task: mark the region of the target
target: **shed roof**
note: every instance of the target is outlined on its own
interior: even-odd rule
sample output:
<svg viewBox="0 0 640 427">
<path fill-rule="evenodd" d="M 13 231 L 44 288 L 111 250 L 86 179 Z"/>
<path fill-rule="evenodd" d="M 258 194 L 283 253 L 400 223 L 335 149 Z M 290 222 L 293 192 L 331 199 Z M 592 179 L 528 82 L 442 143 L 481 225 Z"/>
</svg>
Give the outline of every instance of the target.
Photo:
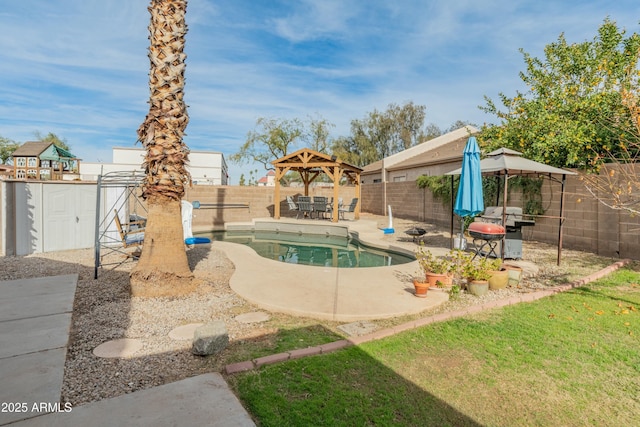
<svg viewBox="0 0 640 427">
<path fill-rule="evenodd" d="M 30 141 L 25 143 L 12 153 L 12 157 L 38 157 L 47 151 L 51 152 L 42 158 L 45 160 L 54 160 L 58 161 L 61 160 L 76 159 L 76 156 L 67 150 L 57 146 L 53 143 L 45 141 Z"/>
<path fill-rule="evenodd" d="M 37 141 L 30 141 L 23 144 L 11 154 L 14 157 L 34 157 L 38 156 L 48 148 L 52 144 L 51 142 Z"/>
</svg>

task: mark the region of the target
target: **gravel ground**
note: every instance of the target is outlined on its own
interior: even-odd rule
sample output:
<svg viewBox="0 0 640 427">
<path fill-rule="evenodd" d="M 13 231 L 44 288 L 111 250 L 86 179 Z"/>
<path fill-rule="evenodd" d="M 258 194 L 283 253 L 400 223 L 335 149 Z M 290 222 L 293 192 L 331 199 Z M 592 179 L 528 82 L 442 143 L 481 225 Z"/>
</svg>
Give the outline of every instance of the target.
<svg viewBox="0 0 640 427">
<path fill-rule="evenodd" d="M 234 353 L 245 341 L 273 335 L 278 329 L 278 322 L 294 323 L 302 320 L 272 313 L 272 319 L 261 323 L 244 323 L 236 318 L 239 314 L 260 311 L 233 293 L 227 284 L 235 268 L 224 254 L 205 245 L 188 250 L 189 261 L 200 286 L 194 294 L 185 298 L 140 299 L 129 297 L 128 276 L 134 262 L 126 262 L 116 268 L 100 270 L 98 279 L 93 279 L 93 249 L 37 254 L 21 257 L 0 257 L 0 280 L 5 280 L 75 273 L 79 275 L 61 399 L 75 406 L 171 382 L 202 373 L 220 370 L 229 360 L 234 361 Z M 537 265 L 537 273 L 523 280 L 519 287 L 490 292 L 481 298 L 462 293 L 458 298 L 422 314 L 423 316 L 468 306 L 574 280 L 611 264 L 614 260 L 578 251 L 563 250 L 563 266 L 555 266 L 556 250 L 554 246 L 533 242 L 524 242 L 524 262 Z M 223 319 L 229 333 L 230 347 L 218 356 L 205 358 L 190 354 L 191 342 L 171 339 L 168 335 L 171 330 L 181 325 L 211 321 Z M 408 247 L 416 247 L 401 231 L 418 225 L 428 231 L 425 240 L 426 246 L 449 247 L 448 233 L 427 224 L 394 218 L 395 234 L 383 236 L 385 240 Z M 128 359 L 106 359 L 93 356 L 93 349 L 104 342 L 119 338 L 136 338 L 142 341 L 144 347 Z M 382 328 L 417 316 L 371 322 Z M 320 321 L 312 321 L 340 335 L 339 325 Z M 376 220 L 381 227 L 386 227 L 387 218 L 364 214 L 363 218 Z"/>
</svg>

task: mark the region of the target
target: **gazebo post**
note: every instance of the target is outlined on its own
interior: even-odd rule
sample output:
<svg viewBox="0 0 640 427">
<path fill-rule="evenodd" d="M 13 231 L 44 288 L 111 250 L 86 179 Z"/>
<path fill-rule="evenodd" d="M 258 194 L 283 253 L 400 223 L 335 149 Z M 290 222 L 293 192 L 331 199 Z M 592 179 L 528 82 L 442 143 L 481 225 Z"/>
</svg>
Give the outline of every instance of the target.
<svg viewBox="0 0 640 427">
<path fill-rule="evenodd" d="M 282 173 L 282 169 L 279 167 L 275 167 L 275 178 L 274 201 L 274 219 L 280 219 L 280 181 Z"/>
<path fill-rule="evenodd" d="M 503 191 L 503 200 L 502 221 L 502 225 L 506 231 L 506 211 L 508 192 L 508 179 L 509 177 L 508 170 L 505 170 L 504 186 Z M 505 249 L 506 241 L 506 232 L 505 234 L 502 239 L 501 250 L 501 259 L 504 260 Z"/>
<path fill-rule="evenodd" d="M 360 214 L 362 201 L 361 193 L 360 172 L 356 172 L 355 183 L 355 190 L 356 196 L 358 199 L 354 213 L 354 219 L 358 220 L 360 218 Z"/>
<path fill-rule="evenodd" d="M 333 169 L 333 197 L 332 218 L 332 222 L 338 222 L 339 216 L 339 207 L 338 203 L 339 195 L 339 184 L 342 174 L 342 170 L 336 165 Z"/>
</svg>

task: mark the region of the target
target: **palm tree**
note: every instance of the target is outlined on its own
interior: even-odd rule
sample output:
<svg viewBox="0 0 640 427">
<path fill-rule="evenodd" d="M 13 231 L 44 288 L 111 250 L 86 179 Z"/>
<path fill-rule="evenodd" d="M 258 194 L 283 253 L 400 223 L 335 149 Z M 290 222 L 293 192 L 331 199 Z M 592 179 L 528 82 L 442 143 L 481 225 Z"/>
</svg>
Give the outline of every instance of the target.
<svg viewBox="0 0 640 427">
<path fill-rule="evenodd" d="M 181 201 L 190 178 L 186 166 L 189 150 L 182 140 L 188 121 L 186 105 L 184 101 L 185 37 L 187 30 L 185 19 L 187 0 L 152 0 L 148 9 L 151 15 L 149 56 L 150 62 L 150 108 L 145 120 L 138 129 L 138 139 L 147 150 L 143 165 L 146 175 L 142 193 L 148 205 L 148 216 L 143 250 L 139 261 L 131 274 L 131 295 L 149 297 L 181 295 L 193 291 L 194 287 L 184 245 L 181 216 Z"/>
</svg>

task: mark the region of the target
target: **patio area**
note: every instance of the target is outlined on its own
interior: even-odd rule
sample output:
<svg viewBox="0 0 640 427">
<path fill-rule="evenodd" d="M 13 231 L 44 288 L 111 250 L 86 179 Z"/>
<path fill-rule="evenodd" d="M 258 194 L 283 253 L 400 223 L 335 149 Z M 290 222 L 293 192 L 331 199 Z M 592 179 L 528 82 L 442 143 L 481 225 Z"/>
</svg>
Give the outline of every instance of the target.
<svg viewBox="0 0 640 427">
<path fill-rule="evenodd" d="M 394 266 L 365 268 L 342 268 L 309 266 L 277 262 L 261 257 L 248 247 L 226 242 L 214 241 L 211 248 L 223 251 L 234 264 L 236 269 L 230 280 L 230 288 L 243 298 L 263 309 L 303 317 L 342 322 L 365 320 L 384 319 L 417 314 L 445 303 L 450 298 L 447 291 L 439 289 L 430 289 L 426 298 L 415 298 L 412 280 L 420 269 L 417 261 Z M 396 220 L 397 227 L 395 233 L 384 234 L 380 222 L 386 218 L 364 215 L 359 220 L 341 221 L 339 226 L 347 226 L 350 234 L 357 236 L 358 240 L 368 245 L 383 249 L 414 253 L 419 241 L 403 232 L 417 225 L 409 220 Z M 446 233 L 426 224 L 418 224 L 427 232 L 420 239 L 437 257 L 449 252 L 449 240 Z M 277 220 L 257 218 L 255 223 L 274 223 L 283 228 L 301 227 L 317 225 L 318 221 L 286 219 Z M 526 277 L 534 276 L 539 270 L 534 263 L 520 260 L 510 262 L 522 267 Z M 236 228 L 240 225 L 228 224 L 228 227 Z"/>
</svg>

